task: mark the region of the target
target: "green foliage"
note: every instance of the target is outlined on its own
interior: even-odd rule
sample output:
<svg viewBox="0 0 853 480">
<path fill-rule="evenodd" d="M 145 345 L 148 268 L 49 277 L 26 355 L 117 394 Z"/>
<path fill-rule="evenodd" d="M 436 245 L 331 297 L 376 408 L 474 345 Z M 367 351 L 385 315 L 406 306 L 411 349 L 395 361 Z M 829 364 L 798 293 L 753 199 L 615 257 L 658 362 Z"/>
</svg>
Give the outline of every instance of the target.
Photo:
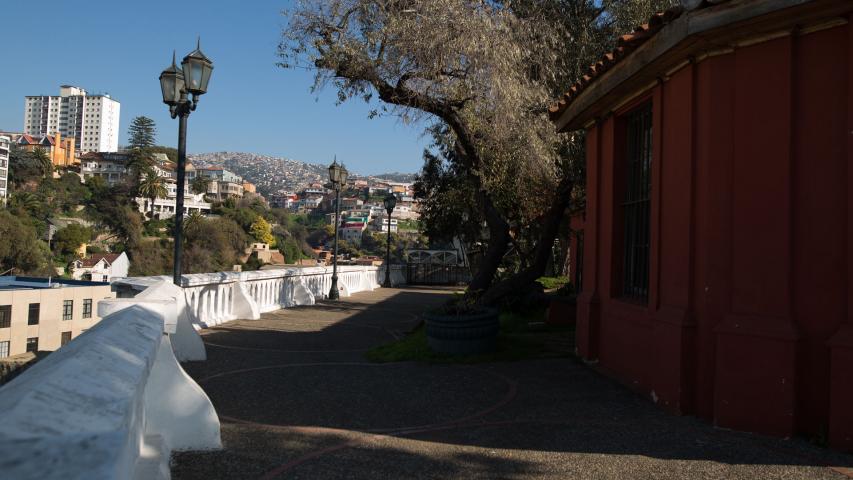
<svg viewBox="0 0 853 480">
<path fill-rule="evenodd" d="M 144 177 L 140 182 L 138 188 L 139 195 L 150 200 L 150 218 L 154 219 L 154 203 L 157 198 L 167 197 L 167 191 L 165 179 L 156 174 L 153 170 L 147 170 L 144 175 Z"/>
<path fill-rule="evenodd" d="M 303 255 L 302 250 L 299 245 L 294 238 L 290 237 L 284 240 L 284 243 L 281 247 L 281 252 L 284 256 L 284 260 L 288 263 L 295 263 L 302 259 Z"/>
<path fill-rule="evenodd" d="M 539 283 L 547 290 L 558 289 L 569 283 L 569 278 L 564 276 L 560 276 L 558 277 L 541 277 L 536 281 Z"/>
<path fill-rule="evenodd" d="M 131 253 L 132 259 L 129 274 L 133 276 L 146 276 L 167 274 L 172 271 L 173 248 L 173 244 L 170 240 L 164 239 L 159 239 L 155 240 L 145 240 L 138 243 Z"/>
<path fill-rule="evenodd" d="M 562 356 L 571 356 L 571 350 L 555 351 L 549 346 L 553 343 L 568 343 L 572 337 L 574 332 L 564 329 L 534 331 L 529 325 L 533 322 L 542 322 L 545 311 L 537 310 L 526 314 L 521 314 L 502 312 L 499 317 L 500 327 L 496 350 L 490 353 L 462 356 L 447 355 L 434 352 L 429 348 L 425 327 L 421 325 L 402 339 L 371 349 L 365 355 L 369 361 L 381 363 L 411 361 L 417 361 L 429 363 L 447 363 L 470 364 L 504 361 L 516 361 L 534 358 Z M 552 342 L 557 337 L 563 342 Z"/>
<path fill-rule="evenodd" d="M 206 194 L 208 190 L 210 183 L 210 179 L 203 175 L 197 175 L 194 179 L 191 184 L 191 189 L 194 194 Z"/>
<path fill-rule="evenodd" d="M 56 253 L 65 257 L 73 256 L 78 249 L 83 245 L 91 241 L 93 237 L 93 233 L 91 228 L 82 226 L 76 223 L 72 223 L 67 226 L 57 231 L 53 237 L 53 248 Z"/>
<path fill-rule="evenodd" d="M 52 170 L 52 165 L 48 156 L 40 147 L 31 152 L 19 148 L 13 144 L 9 154 L 9 158 L 8 181 L 14 189 L 20 188 L 24 185 L 38 182 L 42 178 L 49 175 Z"/>
<path fill-rule="evenodd" d="M 155 146 L 156 142 L 156 126 L 153 120 L 144 116 L 138 116 L 132 119 L 130 127 L 128 129 L 128 146 L 133 149 L 147 149 Z"/>
<path fill-rule="evenodd" d="M 0 210 L 0 256 L 0 274 L 14 268 L 16 273 L 35 274 L 43 274 L 49 271 L 49 253 L 46 242 L 39 240 L 35 228 L 26 221 L 27 217 L 21 217 L 4 210 Z"/>
<path fill-rule="evenodd" d="M 152 146 L 147 149 L 152 153 L 160 153 L 165 154 L 172 163 L 177 163 L 177 149 L 172 147 L 158 146 Z"/>
</svg>

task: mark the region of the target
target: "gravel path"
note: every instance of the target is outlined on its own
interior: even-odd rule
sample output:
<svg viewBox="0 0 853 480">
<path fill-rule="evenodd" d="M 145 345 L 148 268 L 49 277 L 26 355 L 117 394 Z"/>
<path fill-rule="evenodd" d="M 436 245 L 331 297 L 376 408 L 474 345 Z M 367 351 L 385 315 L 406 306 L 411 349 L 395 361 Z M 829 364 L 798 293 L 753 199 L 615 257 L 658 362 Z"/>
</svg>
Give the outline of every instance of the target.
<svg viewBox="0 0 853 480">
<path fill-rule="evenodd" d="M 277 311 L 254 321 L 237 321 L 202 332 L 208 351 L 208 360 L 183 365 L 209 394 L 222 420 L 223 451 L 175 453 L 171 472 L 174 479 L 444 479 L 682 479 L 853 479 L 853 458 L 813 446 L 800 440 L 783 440 L 716 429 L 696 418 L 670 416 L 643 398 L 568 358 L 476 365 L 372 364 L 362 356 L 368 348 L 400 337 L 418 323 L 418 313 L 445 300 L 449 291 L 422 289 L 381 289 L 336 302 Z"/>
</svg>

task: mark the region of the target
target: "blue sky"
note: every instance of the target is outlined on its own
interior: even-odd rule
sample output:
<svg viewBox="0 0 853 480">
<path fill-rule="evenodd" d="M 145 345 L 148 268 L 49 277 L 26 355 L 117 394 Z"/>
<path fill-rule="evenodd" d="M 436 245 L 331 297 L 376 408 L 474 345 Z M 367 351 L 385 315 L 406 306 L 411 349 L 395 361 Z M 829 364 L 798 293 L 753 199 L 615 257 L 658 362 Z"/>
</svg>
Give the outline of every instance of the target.
<svg viewBox="0 0 853 480">
<path fill-rule="evenodd" d="M 40 2 L 36 11 L 31 0 L 3 0 L 4 23 L 0 38 L 8 55 L 0 87 L 0 130 L 18 131 L 22 130 L 24 95 L 58 95 L 59 84 L 79 85 L 91 92 L 108 93 L 121 103 L 121 143 L 125 143 L 127 127 L 134 116 L 145 115 L 156 120 L 159 144 L 175 146 L 177 123 L 170 118 L 159 91 L 158 74 L 170 63 L 172 50 L 176 48 L 179 59 L 194 48 L 197 35 L 201 35 L 202 49 L 215 65 L 208 93 L 201 98 L 198 109 L 189 117 L 188 152 L 241 151 L 287 157 L 314 163 L 329 163 L 335 153 L 353 172 L 364 173 L 395 171 L 415 172 L 422 165 L 421 152 L 430 140 L 422 135 L 423 125 L 404 125 L 394 117 L 367 119 L 371 107 L 357 99 L 336 107 L 334 90 L 329 89 L 317 94 L 310 93 L 312 73 L 300 70 L 285 70 L 275 66 L 280 31 L 287 20 L 279 13 L 290 6 L 290 1 L 247 0 L 243 1 L 155 0 L 140 2 L 89 0 L 78 2 L 51 0 Z"/>
</svg>

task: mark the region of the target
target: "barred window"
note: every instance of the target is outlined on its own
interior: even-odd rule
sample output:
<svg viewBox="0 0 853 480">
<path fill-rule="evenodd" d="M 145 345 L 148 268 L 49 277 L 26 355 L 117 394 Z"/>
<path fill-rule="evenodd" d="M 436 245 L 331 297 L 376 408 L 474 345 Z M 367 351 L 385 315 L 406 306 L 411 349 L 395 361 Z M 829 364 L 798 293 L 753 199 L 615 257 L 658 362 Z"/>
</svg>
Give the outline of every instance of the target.
<svg viewBox="0 0 853 480">
<path fill-rule="evenodd" d="M 645 302 L 648 298 L 649 272 L 651 170 L 652 154 L 652 110 L 649 104 L 629 114 L 626 119 L 626 171 L 625 198 L 622 205 L 624 217 L 624 258 L 622 282 L 623 286 L 622 295 L 631 299 Z"/>
<path fill-rule="evenodd" d="M 72 320 L 73 310 L 73 300 L 63 300 L 63 315 L 62 320 Z"/>
<path fill-rule="evenodd" d="M 83 301 L 83 305 L 82 318 L 86 319 L 87 318 L 91 318 L 92 316 L 92 299 L 84 299 Z"/>
<path fill-rule="evenodd" d="M 37 352 L 38 350 L 38 338 L 36 337 L 31 337 L 26 339 L 26 352 Z"/>
<path fill-rule="evenodd" d="M 9 356 L 10 341 L 0 341 L 0 358 L 4 358 Z"/>
<path fill-rule="evenodd" d="M 68 331 L 64 332 L 61 332 L 61 346 L 63 346 L 70 342 L 72 338 L 72 332 Z"/>
</svg>

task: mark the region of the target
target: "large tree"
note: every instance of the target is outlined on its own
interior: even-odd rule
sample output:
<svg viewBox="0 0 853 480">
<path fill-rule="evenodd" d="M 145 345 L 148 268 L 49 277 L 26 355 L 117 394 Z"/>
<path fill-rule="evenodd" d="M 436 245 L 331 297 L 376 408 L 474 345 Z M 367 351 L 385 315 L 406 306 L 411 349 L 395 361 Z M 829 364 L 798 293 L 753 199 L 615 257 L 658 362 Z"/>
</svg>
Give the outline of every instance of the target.
<svg viewBox="0 0 853 480">
<path fill-rule="evenodd" d="M 582 156 L 578 135 L 557 135 L 546 114 L 547 106 L 577 78 L 578 72 L 608 46 L 607 41 L 621 24 L 635 21 L 653 7 L 648 1 L 645 10 L 631 0 L 532 0 L 515 3 L 484 0 L 329 0 L 300 2 L 292 12 L 279 49 L 283 67 L 306 67 L 316 70 L 315 89 L 332 84 L 341 100 L 378 96 L 383 106 L 374 113 L 396 114 L 407 120 L 426 118 L 442 125 L 443 158 L 464 182 L 469 202 L 486 224 L 486 247 L 480 266 L 469 287 L 469 293 L 488 303 L 529 286 L 545 271 L 560 224 L 571 201 Z M 500 265 L 511 250 L 522 260 L 514 275 L 495 282 Z"/>
<path fill-rule="evenodd" d="M 144 116 L 138 116 L 132 119 L 131 124 L 128 129 L 129 140 L 128 141 L 128 147 L 132 149 L 141 149 L 154 147 L 156 143 L 156 126 L 153 120 Z"/>
</svg>

